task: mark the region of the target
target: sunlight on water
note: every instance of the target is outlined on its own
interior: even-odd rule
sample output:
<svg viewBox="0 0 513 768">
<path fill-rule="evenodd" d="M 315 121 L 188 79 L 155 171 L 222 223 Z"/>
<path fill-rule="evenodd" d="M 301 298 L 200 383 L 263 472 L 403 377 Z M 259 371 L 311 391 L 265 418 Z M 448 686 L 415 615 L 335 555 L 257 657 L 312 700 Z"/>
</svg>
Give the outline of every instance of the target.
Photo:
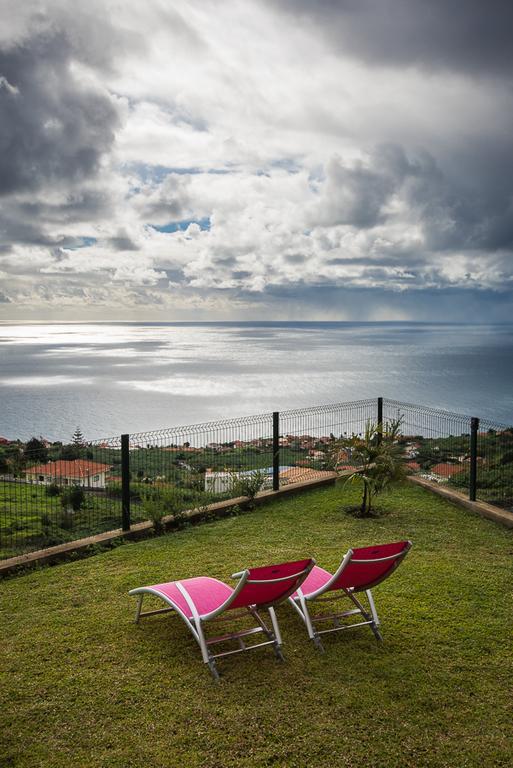
<svg viewBox="0 0 513 768">
<path fill-rule="evenodd" d="M 0 390 L 1 398 L 0 435 L 27 438 L 34 434 L 67 439 L 78 424 L 90 438 L 269 411 L 381 396 L 507 421 L 513 420 L 513 398 L 510 385 L 513 372 L 513 337 L 510 326 L 473 326 L 395 323 L 338 323 L 220 324 L 86 324 L 0 325 Z"/>
</svg>

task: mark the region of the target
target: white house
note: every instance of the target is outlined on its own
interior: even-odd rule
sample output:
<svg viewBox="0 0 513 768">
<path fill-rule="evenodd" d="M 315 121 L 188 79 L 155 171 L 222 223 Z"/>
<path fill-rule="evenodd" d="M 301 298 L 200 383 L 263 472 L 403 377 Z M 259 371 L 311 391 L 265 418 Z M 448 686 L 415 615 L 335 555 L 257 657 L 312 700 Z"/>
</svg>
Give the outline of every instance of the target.
<svg viewBox="0 0 513 768">
<path fill-rule="evenodd" d="M 257 469 L 241 471 L 217 471 L 207 470 L 205 474 L 204 487 L 205 491 L 213 493 L 227 493 L 231 488 L 233 483 L 238 479 L 258 472 L 265 473 L 266 476 L 263 487 L 265 489 L 272 486 L 272 468 L 267 468 L 263 469 Z"/>
<path fill-rule="evenodd" d="M 47 485 L 51 484 L 64 485 L 76 485 L 91 488 L 105 488 L 106 482 L 106 474 L 112 466 L 82 459 L 75 460 L 59 460 L 27 468 L 26 473 L 26 480 L 30 483 Z"/>
</svg>

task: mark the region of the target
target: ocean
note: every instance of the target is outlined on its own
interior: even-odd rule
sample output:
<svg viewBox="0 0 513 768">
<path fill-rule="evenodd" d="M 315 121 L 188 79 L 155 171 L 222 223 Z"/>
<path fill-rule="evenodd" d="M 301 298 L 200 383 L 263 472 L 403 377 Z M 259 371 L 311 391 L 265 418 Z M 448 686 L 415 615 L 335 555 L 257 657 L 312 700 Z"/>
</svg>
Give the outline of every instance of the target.
<svg viewBox="0 0 513 768">
<path fill-rule="evenodd" d="M 41 436 L 51 440 L 69 440 L 77 425 L 89 439 L 266 412 L 381 396 L 509 423 L 513 423 L 513 325 L 471 325 L 408 323 L 298 322 L 241 322 L 235 323 L 128 323 L 0 325 L 0 435 L 13 439 Z"/>
</svg>

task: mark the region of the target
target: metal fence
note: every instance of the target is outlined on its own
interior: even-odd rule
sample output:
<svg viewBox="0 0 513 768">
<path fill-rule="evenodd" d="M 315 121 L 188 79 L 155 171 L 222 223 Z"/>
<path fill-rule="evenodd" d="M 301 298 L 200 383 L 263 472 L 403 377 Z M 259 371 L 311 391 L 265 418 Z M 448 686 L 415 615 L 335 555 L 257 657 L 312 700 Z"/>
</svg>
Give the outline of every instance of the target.
<svg viewBox="0 0 513 768">
<path fill-rule="evenodd" d="M 14 442 L 0 448 L 0 559 L 120 527 L 126 530 L 137 521 L 152 519 L 156 525 L 163 514 L 179 516 L 184 509 L 207 507 L 213 501 L 248 495 L 259 489 L 278 489 L 286 484 L 324 477 L 330 469 L 330 450 L 344 438 L 363 433 L 368 422 L 381 423 L 400 418 L 403 456 L 411 471 L 437 483 L 447 483 L 466 492 L 470 495 L 513 510 L 513 429 L 503 425 L 427 407 L 382 398 L 285 411 L 90 441 L 77 440 L 73 443 Z M 351 451 L 337 451 L 338 468 L 352 467 Z"/>
<path fill-rule="evenodd" d="M 405 460 L 409 465 L 412 472 L 436 483 L 444 483 L 468 494 L 469 500 L 482 500 L 513 512 L 513 427 L 488 420 L 449 412 L 424 406 L 410 404 L 383 398 L 383 420 L 401 418 L 401 429 Z"/>
</svg>

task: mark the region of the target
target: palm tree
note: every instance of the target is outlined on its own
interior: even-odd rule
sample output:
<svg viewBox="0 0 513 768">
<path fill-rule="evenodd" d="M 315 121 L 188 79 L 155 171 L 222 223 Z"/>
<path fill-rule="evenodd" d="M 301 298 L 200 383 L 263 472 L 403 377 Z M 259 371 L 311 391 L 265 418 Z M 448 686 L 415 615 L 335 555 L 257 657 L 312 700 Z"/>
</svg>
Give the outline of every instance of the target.
<svg viewBox="0 0 513 768">
<path fill-rule="evenodd" d="M 353 435 L 349 438 L 340 439 L 332 448 L 332 465 L 335 470 L 340 462 L 337 458 L 343 450 L 351 455 L 351 461 L 355 466 L 355 471 L 347 477 L 345 482 L 356 483 L 361 483 L 363 487 L 363 493 L 359 511 L 359 517 L 367 517 L 372 515 L 375 497 L 394 484 L 403 480 L 406 474 L 402 448 L 397 441 L 400 435 L 401 418 L 382 424 L 378 424 L 367 421 L 363 435 Z"/>
</svg>

